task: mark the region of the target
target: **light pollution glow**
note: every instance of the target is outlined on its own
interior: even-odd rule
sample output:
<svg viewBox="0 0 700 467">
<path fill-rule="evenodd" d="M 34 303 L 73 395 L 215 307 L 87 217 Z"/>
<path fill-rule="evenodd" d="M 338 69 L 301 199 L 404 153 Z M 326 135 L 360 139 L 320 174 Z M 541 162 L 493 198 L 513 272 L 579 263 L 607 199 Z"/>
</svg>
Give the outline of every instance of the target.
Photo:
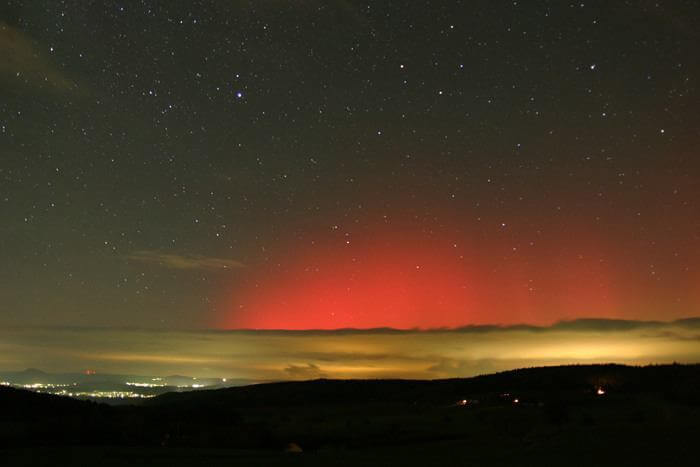
<svg viewBox="0 0 700 467">
<path fill-rule="evenodd" d="M 91 367 L 105 373 L 154 375 L 184 374 L 196 377 L 224 377 L 262 381 L 319 378 L 429 378 L 464 377 L 522 367 L 563 364 L 612 362 L 629 364 L 692 363 L 700 361 L 700 318 L 666 323 L 629 321 L 587 320 L 560 323 L 549 327 L 517 326 L 508 327 L 478 326 L 455 330 L 401 331 L 387 329 L 320 331 L 157 331 L 129 329 L 47 328 L 7 328 L 0 331 L 0 354 L 4 355 L 3 370 L 19 370 L 30 367 L 50 369 L 54 372 L 67 372 Z"/>
</svg>

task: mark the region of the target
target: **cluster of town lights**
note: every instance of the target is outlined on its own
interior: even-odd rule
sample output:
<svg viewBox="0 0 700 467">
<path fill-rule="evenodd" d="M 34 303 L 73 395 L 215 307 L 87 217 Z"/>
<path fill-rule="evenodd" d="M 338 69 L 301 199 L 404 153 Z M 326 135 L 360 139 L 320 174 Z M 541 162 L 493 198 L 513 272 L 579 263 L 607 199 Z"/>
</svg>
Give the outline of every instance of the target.
<svg viewBox="0 0 700 467">
<path fill-rule="evenodd" d="M 122 391 L 118 390 L 104 391 L 77 391 L 78 383 L 64 384 L 44 383 L 16 384 L 6 381 L 0 381 L 0 386 L 21 388 L 33 391 L 39 393 L 80 398 L 102 398 L 117 399 L 140 398 L 148 398 L 155 397 L 155 394 L 144 394 L 133 391 Z M 158 388 L 167 387 L 167 384 L 160 382 L 163 378 L 153 378 L 154 383 L 126 382 L 125 385 L 137 388 Z M 205 384 L 196 383 L 189 385 L 178 385 L 177 388 L 184 389 L 196 389 L 205 388 Z M 74 388 L 72 390 L 67 388 Z"/>
<path fill-rule="evenodd" d="M 126 382 L 126 385 L 130 386 L 139 387 L 151 388 L 160 387 L 164 387 L 167 385 L 160 383 L 159 384 L 153 383 L 146 383 L 130 382 Z"/>
<path fill-rule="evenodd" d="M 116 399 L 139 398 L 151 398 L 156 396 L 154 395 L 141 394 L 129 391 L 104 391 L 82 392 L 72 392 L 65 390 L 52 392 L 40 391 L 36 391 L 42 393 L 49 393 L 55 395 L 59 395 L 73 397 L 102 398 Z"/>
</svg>

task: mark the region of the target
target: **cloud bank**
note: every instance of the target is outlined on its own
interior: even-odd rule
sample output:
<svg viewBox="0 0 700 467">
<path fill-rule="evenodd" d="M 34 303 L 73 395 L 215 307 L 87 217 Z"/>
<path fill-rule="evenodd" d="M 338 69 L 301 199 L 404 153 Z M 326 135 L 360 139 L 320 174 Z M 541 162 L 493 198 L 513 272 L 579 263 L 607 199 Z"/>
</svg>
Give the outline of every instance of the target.
<svg viewBox="0 0 700 467">
<path fill-rule="evenodd" d="M 0 330 L 0 370 L 17 370 L 33 367 L 55 372 L 74 371 L 88 368 L 110 373 L 155 375 L 185 374 L 200 377 L 244 378 L 260 381 L 318 378 L 433 378 L 464 377 L 522 367 L 579 363 L 610 363 L 639 364 L 700 362 L 700 318 L 670 322 L 583 320 L 559 323 L 549 327 L 519 326 L 477 326 L 451 330 L 401 331 L 388 329 L 321 331 L 161 331 L 133 329 L 34 328 L 12 328 Z"/>
</svg>

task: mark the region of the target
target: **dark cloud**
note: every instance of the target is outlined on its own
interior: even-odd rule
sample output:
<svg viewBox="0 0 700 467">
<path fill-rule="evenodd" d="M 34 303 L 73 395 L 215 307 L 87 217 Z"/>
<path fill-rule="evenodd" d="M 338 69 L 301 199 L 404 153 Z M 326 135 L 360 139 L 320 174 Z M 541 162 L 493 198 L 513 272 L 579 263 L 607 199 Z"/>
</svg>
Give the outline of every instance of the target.
<svg viewBox="0 0 700 467">
<path fill-rule="evenodd" d="M 605 319 L 579 319 L 570 321 L 563 321 L 556 323 L 553 327 L 558 329 L 567 330 L 596 331 L 615 331 L 651 328 L 662 326 L 664 323 L 656 321 L 643 321 L 627 320 Z"/>
<path fill-rule="evenodd" d="M 675 323 L 677 325 L 689 328 L 700 328 L 700 318 L 688 318 L 684 319 L 676 320 Z"/>
</svg>

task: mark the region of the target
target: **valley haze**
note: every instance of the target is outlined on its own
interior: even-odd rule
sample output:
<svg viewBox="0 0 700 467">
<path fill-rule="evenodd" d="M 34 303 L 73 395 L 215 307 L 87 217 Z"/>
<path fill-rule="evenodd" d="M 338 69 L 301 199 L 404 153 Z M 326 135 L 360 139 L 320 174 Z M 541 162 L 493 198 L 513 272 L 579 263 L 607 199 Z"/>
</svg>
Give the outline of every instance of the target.
<svg viewBox="0 0 700 467">
<path fill-rule="evenodd" d="M 692 363 L 700 361 L 700 317 L 668 322 L 591 319 L 564 321 L 545 327 L 524 325 L 508 326 L 471 326 L 455 329 L 411 330 L 381 329 L 358 329 L 291 331 L 277 330 L 202 330 L 198 331 L 61 327 L 6 327 L 0 330 L 0 370 L 17 372 L 29 368 L 50 369 L 54 374 L 92 371 L 101 374 L 139 375 L 155 377 L 179 374 L 197 378 L 223 378 L 253 382 L 326 378 L 389 378 L 430 379 L 464 377 L 524 367 L 570 364 L 615 363 L 638 365 L 664 363 Z"/>
</svg>

